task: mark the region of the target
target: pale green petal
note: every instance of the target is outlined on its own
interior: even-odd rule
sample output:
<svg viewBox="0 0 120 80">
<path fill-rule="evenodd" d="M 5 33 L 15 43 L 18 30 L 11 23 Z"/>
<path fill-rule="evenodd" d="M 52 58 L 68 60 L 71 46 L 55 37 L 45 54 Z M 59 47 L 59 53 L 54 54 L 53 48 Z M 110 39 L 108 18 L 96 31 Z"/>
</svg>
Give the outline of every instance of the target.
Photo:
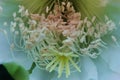
<svg viewBox="0 0 120 80">
<path fill-rule="evenodd" d="M 106 7 L 106 3 L 104 7 L 103 5 L 105 4 L 103 2 L 107 0 L 102 0 L 104 1 L 100 0 L 70 0 L 73 4 L 76 10 L 80 12 L 82 15 L 82 17 L 87 17 L 92 18 L 94 16 L 98 16 L 96 17 L 101 18 L 100 15 L 102 15 L 104 12 L 104 8 Z M 41 13 L 46 11 L 46 7 L 49 6 L 52 8 L 54 3 L 56 2 L 54 1 L 59 2 L 64 1 L 66 0 L 33 0 L 35 1 L 27 0 L 22 0 L 21 3 L 23 5 L 27 8 L 33 13 Z"/>
</svg>

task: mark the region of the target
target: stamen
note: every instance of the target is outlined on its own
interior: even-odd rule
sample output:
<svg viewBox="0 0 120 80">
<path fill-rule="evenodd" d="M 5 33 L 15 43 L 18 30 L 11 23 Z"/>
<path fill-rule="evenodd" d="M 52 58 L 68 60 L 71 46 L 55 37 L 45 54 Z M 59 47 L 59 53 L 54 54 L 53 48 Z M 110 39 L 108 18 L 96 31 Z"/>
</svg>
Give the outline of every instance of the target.
<svg viewBox="0 0 120 80">
<path fill-rule="evenodd" d="M 91 19 L 87 16 L 84 16 L 87 15 L 94 15 L 90 12 L 84 11 L 89 8 L 85 4 L 84 8 L 87 8 L 82 12 L 87 14 L 83 15 L 79 12 L 80 10 L 76 7 L 72 5 L 77 5 L 79 4 L 79 0 L 75 1 L 73 1 L 74 3 L 68 1 L 62 2 L 58 0 L 58 3 L 54 0 L 54 2 L 45 0 L 40 2 L 39 6 L 36 5 L 33 7 L 32 6 L 40 1 L 36 0 L 30 5 L 25 5 L 33 8 L 30 8 L 34 13 L 33 13 L 24 7 L 25 6 L 20 5 L 19 8 L 18 12 L 14 12 L 13 15 L 14 20 L 10 22 L 12 23 L 10 28 L 12 35 L 14 47 L 12 44 L 11 47 L 15 49 L 13 50 L 17 50 L 21 49 L 26 52 L 40 68 L 48 70 L 50 72 L 57 69 L 58 73 L 58 77 L 62 77 L 61 76 L 64 71 L 66 73 L 66 77 L 68 77 L 72 71 L 72 69 L 76 70 L 80 72 L 79 65 L 78 66 L 79 60 L 79 56 L 83 56 L 86 55 L 92 58 L 97 58 L 101 53 L 101 48 L 106 48 L 106 44 L 107 43 L 103 42 L 102 37 L 108 33 L 112 31 L 117 28 L 116 27 L 113 21 L 111 20 L 106 16 L 104 21 L 100 22 L 96 20 L 98 20 L 96 15 L 92 16 Z M 111 36 L 113 40 L 116 44 L 118 44 L 116 38 L 113 36 Z M 36 13 L 35 12 L 38 11 L 42 12 L 42 10 L 47 11 L 42 14 Z M 80 0 L 81 4 L 81 9 L 83 6 L 82 2 L 83 3 L 85 3 L 81 0 Z M 53 5 L 49 6 L 48 6 L 51 2 L 52 4 Z M 86 0 L 86 1 L 91 3 L 92 4 L 90 1 Z M 44 4 L 46 2 L 50 2 L 46 4 Z M 78 13 L 76 10 L 78 9 Z M 26 2 L 29 0 L 25 1 Z"/>
</svg>

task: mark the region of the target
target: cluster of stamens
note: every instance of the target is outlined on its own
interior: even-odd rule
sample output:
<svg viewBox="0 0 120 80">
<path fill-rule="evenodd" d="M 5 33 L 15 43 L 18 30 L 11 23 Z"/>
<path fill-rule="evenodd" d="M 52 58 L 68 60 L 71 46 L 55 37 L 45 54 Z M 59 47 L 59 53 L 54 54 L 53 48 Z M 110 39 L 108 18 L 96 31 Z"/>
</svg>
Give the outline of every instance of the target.
<svg viewBox="0 0 120 80">
<path fill-rule="evenodd" d="M 79 67 L 77 65 L 79 59 L 78 59 L 80 55 L 87 55 L 93 58 L 95 58 L 99 55 L 101 51 L 101 47 L 105 47 L 106 43 L 102 40 L 102 37 L 110 31 L 114 30 L 116 28 L 114 23 L 106 17 L 104 22 L 98 22 L 97 23 L 95 15 L 90 21 L 87 17 L 84 19 L 81 18 L 81 14 L 78 12 L 76 12 L 74 8 L 70 2 L 63 2 L 59 4 L 57 3 L 54 4 L 54 7 L 52 11 L 48 11 L 48 6 L 46 11 L 50 13 L 42 14 L 36 14 L 28 13 L 30 12 L 23 7 L 24 6 L 19 6 L 20 8 L 18 12 L 13 14 L 14 18 L 14 20 L 15 21 L 11 22 L 11 31 L 14 35 L 15 39 L 18 37 L 19 37 L 19 41 L 18 39 L 17 42 L 20 42 L 17 45 L 17 47 L 26 51 L 33 59 L 36 64 L 40 67 L 44 68 L 44 67 L 51 72 L 52 71 L 58 69 L 59 78 L 61 76 L 62 72 L 62 71 L 66 71 L 66 76 L 70 75 L 70 70 L 72 69 L 68 67 L 73 67 L 80 71 Z M 15 42 L 17 41 L 16 40 L 13 41 Z M 16 44 L 14 44 L 15 45 L 16 47 Z"/>
</svg>

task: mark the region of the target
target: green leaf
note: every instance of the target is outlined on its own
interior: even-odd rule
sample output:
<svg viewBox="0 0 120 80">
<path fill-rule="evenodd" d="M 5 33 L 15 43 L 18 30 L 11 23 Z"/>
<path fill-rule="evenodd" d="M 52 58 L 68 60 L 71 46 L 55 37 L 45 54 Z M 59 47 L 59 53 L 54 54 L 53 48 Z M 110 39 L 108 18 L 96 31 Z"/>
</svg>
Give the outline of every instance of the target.
<svg viewBox="0 0 120 80">
<path fill-rule="evenodd" d="M 14 62 L 11 62 L 3 64 L 11 75 L 15 80 L 29 80 L 29 76 L 27 71 L 21 66 L 17 64 Z"/>
</svg>

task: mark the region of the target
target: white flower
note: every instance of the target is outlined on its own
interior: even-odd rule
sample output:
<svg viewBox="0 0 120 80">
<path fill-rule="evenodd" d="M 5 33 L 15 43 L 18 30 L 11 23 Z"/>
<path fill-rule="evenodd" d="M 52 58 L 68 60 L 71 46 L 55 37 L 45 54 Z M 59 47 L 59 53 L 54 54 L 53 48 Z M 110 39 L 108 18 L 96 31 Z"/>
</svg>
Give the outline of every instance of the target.
<svg viewBox="0 0 120 80">
<path fill-rule="evenodd" d="M 80 56 L 80 60 L 79 64 L 80 64 L 81 73 L 78 72 L 73 70 L 73 73 L 71 70 L 71 74 L 67 79 L 63 73 L 62 77 L 58 79 L 57 77 L 58 75 L 57 71 L 50 73 L 46 72 L 48 71 L 42 70 L 37 67 L 31 76 L 30 75 L 31 80 L 41 80 L 39 79 L 46 80 L 85 80 L 119 80 L 120 78 L 120 72 L 119 65 L 120 67 L 119 59 L 120 55 L 119 52 L 120 52 L 119 48 L 114 47 L 116 48 L 110 47 L 106 49 L 108 50 L 103 50 L 102 54 L 97 53 L 96 52 L 98 52 L 95 50 L 93 51 L 93 48 L 106 47 L 106 45 L 101 39 L 101 34 L 104 35 L 103 31 L 107 32 L 101 28 L 101 30 L 98 34 L 96 31 L 97 29 L 99 32 L 99 28 L 91 29 L 91 23 L 95 21 L 95 17 L 90 23 L 89 20 L 86 18 L 83 22 L 87 24 L 88 31 L 89 29 L 90 31 L 86 33 L 84 31 L 85 26 L 82 26 L 78 28 L 80 28 L 82 27 L 81 34 L 76 34 L 80 36 L 78 40 L 82 39 L 80 40 L 81 43 L 87 42 L 86 37 L 86 35 L 94 36 L 95 39 L 93 40 L 89 43 L 90 45 L 86 47 L 80 46 L 84 48 L 78 48 L 80 47 L 75 45 L 72 45 L 73 51 L 77 53 L 79 53 L 79 49 L 84 53 L 88 55 L 84 55 Z M 48 31 L 50 31 L 47 26 L 47 28 L 41 30 L 42 26 L 39 25 L 39 28 L 35 29 L 36 28 L 32 26 L 29 28 L 27 28 L 28 23 L 25 24 L 23 23 L 19 23 L 20 28 L 22 28 L 21 31 L 25 35 L 21 35 L 23 36 L 23 41 L 29 40 L 30 38 L 30 36 L 33 41 L 40 42 L 32 46 L 33 47 L 37 45 L 38 50 L 42 47 L 46 48 L 46 44 L 52 46 L 56 45 L 56 48 L 58 45 L 56 41 L 60 42 L 59 41 L 59 34 L 55 35 L 52 33 Z M 29 69 L 30 64 L 31 66 L 31 61 L 27 57 L 26 58 L 24 53 L 22 57 L 21 55 L 23 54 L 17 54 L 20 52 L 16 52 L 15 54 L 17 58 L 18 59 L 13 59 L 13 58 L 10 53 L 9 48 L 4 38 L 3 38 L 4 36 L 0 34 L 0 41 L 1 45 L 0 46 L 0 50 L 2 53 L 0 53 L 0 62 L 8 62 L 12 60 L 18 60 L 16 61 L 21 63 L 27 68 L 25 69 Z M 76 38 L 69 36 L 67 36 L 71 38 L 65 38 L 63 42 L 66 45 L 73 44 L 73 43 L 78 45 L 79 44 L 79 40 L 78 42 L 74 42 L 74 41 Z M 40 58 L 37 50 L 35 51 L 31 52 L 33 53 L 37 53 L 36 55 L 32 54 L 30 55 L 35 55 L 30 57 L 40 64 Z M 111 23 L 111 20 L 107 25 L 106 27 L 109 27 L 108 31 L 111 30 L 115 29 L 115 25 Z M 119 43 L 119 38 L 117 37 L 111 36 L 110 39 L 112 38 L 115 43 L 116 41 L 118 45 Z M 26 42 L 26 44 L 21 46 L 22 49 L 25 49 L 25 45 L 29 44 L 28 46 L 30 50 L 31 48 L 31 43 L 27 42 L 29 43 Z M 18 34 L 16 27 L 15 29 L 14 27 L 12 31 L 14 31 Z M 33 21 L 29 23 L 36 24 L 38 24 L 37 23 Z M 91 53 L 90 50 L 94 52 L 92 53 L 94 54 L 88 54 Z M 15 23 L 13 23 L 12 24 L 15 28 Z M 44 26 L 48 25 L 49 24 L 44 24 Z M 41 32 L 40 34 L 35 31 Z M 68 49 L 66 49 L 67 52 L 67 50 L 71 49 L 71 47 Z M 9 38 L 10 37 L 9 35 L 11 34 L 8 34 Z M 37 44 L 41 44 L 40 46 Z M 94 59 L 93 59 L 95 57 L 97 58 Z M 109 41 L 109 39 L 106 40 Z M 16 46 L 16 44 L 13 45 Z M 28 54 L 30 54 L 29 51 Z M 3 52 L 5 54 L 2 54 Z M 39 66 L 39 64 L 36 65 Z M 21 16 L 23 17 L 22 14 Z M 27 21 L 28 22 L 29 22 L 29 20 Z M 46 42 L 43 41 L 45 40 Z M 61 43 L 58 44 L 60 44 L 61 46 Z M 97 54 L 97 57 L 96 56 L 96 54 Z M 69 6 L 68 4 L 67 6 Z M 100 26 L 99 24 L 98 26 Z M 39 34 L 39 38 L 38 36 Z M 66 48 L 65 46 L 64 48 Z M 34 48 L 33 50 L 35 50 Z M 22 9 L 21 10 L 22 12 Z M 42 31 L 39 31 L 40 30 Z M 85 37 L 82 37 L 83 36 Z M 19 42 L 18 43 L 19 45 Z M 18 58 L 19 57 L 21 58 Z"/>
</svg>

